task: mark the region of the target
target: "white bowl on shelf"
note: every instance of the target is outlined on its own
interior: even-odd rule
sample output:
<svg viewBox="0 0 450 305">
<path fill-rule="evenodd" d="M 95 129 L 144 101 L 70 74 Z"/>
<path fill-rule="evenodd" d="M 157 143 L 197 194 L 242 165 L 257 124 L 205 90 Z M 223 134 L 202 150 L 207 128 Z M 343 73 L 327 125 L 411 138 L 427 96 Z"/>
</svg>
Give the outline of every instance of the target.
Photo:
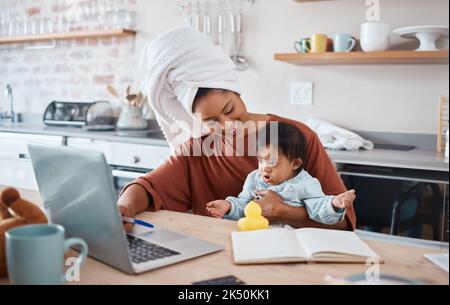
<svg viewBox="0 0 450 305">
<path fill-rule="evenodd" d="M 449 38 L 449 26 L 411 26 L 409 27 L 404 27 L 394 30 L 392 33 L 400 37 L 410 39 L 418 39 L 420 42 L 420 47 L 415 51 L 440 51 L 436 46 L 436 42 L 441 38 Z"/>
</svg>

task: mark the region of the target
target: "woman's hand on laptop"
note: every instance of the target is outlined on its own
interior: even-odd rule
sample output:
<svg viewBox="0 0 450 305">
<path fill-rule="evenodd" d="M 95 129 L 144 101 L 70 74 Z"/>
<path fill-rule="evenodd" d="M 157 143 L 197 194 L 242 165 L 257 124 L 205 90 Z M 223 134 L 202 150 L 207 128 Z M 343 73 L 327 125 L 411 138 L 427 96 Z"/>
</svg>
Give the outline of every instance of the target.
<svg viewBox="0 0 450 305">
<path fill-rule="evenodd" d="M 126 207 L 122 205 L 118 205 L 119 211 L 121 216 L 125 216 L 127 217 L 134 218 L 135 214 L 129 209 Z M 134 224 L 129 222 L 123 222 L 124 230 L 127 232 L 131 232 L 132 228 L 133 228 Z"/>
<path fill-rule="evenodd" d="M 136 184 L 133 184 L 128 187 L 121 195 L 118 201 L 118 206 L 121 216 L 125 216 L 133 218 L 138 214 L 148 209 L 151 202 L 151 198 L 147 194 L 146 190 L 141 186 Z M 124 228 L 126 232 L 130 232 L 133 227 L 133 223 L 124 222 Z"/>
</svg>

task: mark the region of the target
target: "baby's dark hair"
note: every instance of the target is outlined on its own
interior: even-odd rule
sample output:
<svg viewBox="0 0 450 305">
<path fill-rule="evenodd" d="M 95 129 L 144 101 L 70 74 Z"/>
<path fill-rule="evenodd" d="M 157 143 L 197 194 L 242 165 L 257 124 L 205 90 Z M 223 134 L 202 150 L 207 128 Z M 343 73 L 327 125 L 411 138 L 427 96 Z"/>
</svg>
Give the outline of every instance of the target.
<svg viewBox="0 0 450 305">
<path fill-rule="evenodd" d="M 297 175 L 302 170 L 307 161 L 306 145 L 306 139 L 302 132 L 296 127 L 284 122 L 272 122 L 267 123 L 265 127 L 265 141 L 260 141 L 260 145 L 265 145 L 265 147 L 271 145 L 271 135 L 270 130 L 277 125 L 278 133 L 277 131 L 278 141 L 277 145 L 278 147 L 278 152 L 286 157 L 290 161 L 298 158 L 302 160 L 302 164 L 297 171 Z"/>
</svg>

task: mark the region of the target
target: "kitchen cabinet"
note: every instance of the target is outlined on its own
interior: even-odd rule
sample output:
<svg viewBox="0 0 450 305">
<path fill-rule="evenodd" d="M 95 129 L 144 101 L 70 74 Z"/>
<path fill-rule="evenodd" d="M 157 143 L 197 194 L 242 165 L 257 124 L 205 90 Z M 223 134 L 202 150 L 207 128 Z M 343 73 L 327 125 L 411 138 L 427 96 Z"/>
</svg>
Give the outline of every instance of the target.
<svg viewBox="0 0 450 305">
<path fill-rule="evenodd" d="M 38 189 L 27 146 L 30 143 L 38 143 L 48 145 L 66 145 L 74 148 L 91 150 L 101 152 L 105 155 L 106 161 L 111 165 L 116 187 L 119 190 L 127 183 L 133 180 L 147 172 L 158 167 L 166 161 L 170 157 L 171 153 L 170 148 L 166 146 L 149 145 L 128 143 L 115 142 L 95 139 L 60 136 L 5 132 L 0 132 L 0 185 L 7 185 L 29 189 L 36 190 Z"/>
<path fill-rule="evenodd" d="M 43 135 L 37 135 L 17 133 L 0 132 L 0 158 L 29 159 L 28 149 L 27 145 L 30 143 L 34 143 L 50 145 L 61 145 L 63 141 L 63 137 L 59 136 Z"/>
<path fill-rule="evenodd" d="M 108 143 L 107 141 L 91 139 L 87 138 L 78 138 L 68 137 L 66 143 L 67 146 L 70 147 L 82 149 L 86 149 L 101 152 L 104 154 L 106 159 L 108 160 L 108 154 L 109 150 L 108 147 Z"/>
<path fill-rule="evenodd" d="M 33 190 L 38 190 L 37 182 L 36 182 L 32 165 L 30 160 L 12 159 L 6 159 L 0 158 L 0 185 L 12 186 L 22 188 Z"/>
<path fill-rule="evenodd" d="M 37 184 L 35 178 L 34 173 L 29 154 L 27 145 L 30 143 L 35 143 L 49 145 L 62 145 L 63 141 L 63 137 L 59 136 L 37 135 L 24 134 L 16 133 L 0 132 L 0 185 L 7 185 L 29 189 L 38 190 Z"/>
<path fill-rule="evenodd" d="M 73 147 L 98 151 L 103 153 L 108 163 L 109 164 L 115 167 L 132 168 L 140 169 L 140 171 L 155 169 L 164 163 L 169 157 L 171 153 L 170 148 L 166 146 L 158 146 L 115 142 L 82 138 L 73 138 L 69 137 L 67 140 L 67 144 L 69 147 Z"/>
<path fill-rule="evenodd" d="M 147 145 L 139 144 L 125 143 L 83 138 L 75 138 L 69 137 L 67 140 L 67 146 L 86 149 L 102 152 L 111 168 L 114 186 L 118 194 L 129 183 L 139 177 L 163 164 L 169 157 L 171 152 L 168 146 Z"/>
<path fill-rule="evenodd" d="M 146 145 L 140 144 L 124 143 L 84 138 L 75 138 L 69 137 L 67 140 L 67 146 L 98 151 L 103 153 L 108 163 L 111 167 L 111 173 L 113 177 L 113 182 L 118 195 L 127 184 L 148 172 L 158 167 L 170 158 L 171 152 L 168 146 Z"/>
<path fill-rule="evenodd" d="M 171 152 L 169 147 L 157 146 L 149 146 L 137 144 L 130 144 L 114 142 L 109 142 L 109 157 L 108 162 L 112 165 L 117 166 L 147 169 L 155 169 L 165 162 L 170 156 Z"/>
</svg>

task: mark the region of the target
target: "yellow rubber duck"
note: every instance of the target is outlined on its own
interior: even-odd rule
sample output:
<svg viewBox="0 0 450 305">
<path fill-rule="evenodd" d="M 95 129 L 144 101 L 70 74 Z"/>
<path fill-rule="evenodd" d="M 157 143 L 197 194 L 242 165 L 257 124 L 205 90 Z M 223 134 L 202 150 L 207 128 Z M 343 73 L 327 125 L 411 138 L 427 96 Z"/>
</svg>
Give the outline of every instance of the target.
<svg viewBox="0 0 450 305">
<path fill-rule="evenodd" d="M 243 231 L 257 230 L 262 229 L 267 229 L 269 226 L 269 222 L 266 218 L 262 216 L 262 210 L 259 204 L 252 201 L 245 206 L 244 212 L 246 217 L 239 219 L 238 224 L 239 229 Z"/>
</svg>

